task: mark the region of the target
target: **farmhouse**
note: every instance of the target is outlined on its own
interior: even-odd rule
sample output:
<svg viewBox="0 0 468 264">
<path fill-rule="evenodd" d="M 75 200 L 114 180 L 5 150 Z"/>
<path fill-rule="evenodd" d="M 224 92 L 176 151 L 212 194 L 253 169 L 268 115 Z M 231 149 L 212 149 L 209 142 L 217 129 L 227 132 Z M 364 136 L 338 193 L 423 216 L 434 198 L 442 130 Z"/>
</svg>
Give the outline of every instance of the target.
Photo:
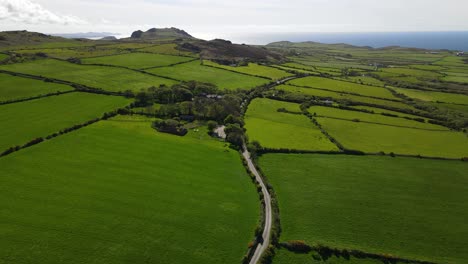
<svg viewBox="0 0 468 264">
<path fill-rule="evenodd" d="M 465 54 L 463 51 L 461 52 L 457 52 L 457 54 L 455 55 L 460 56 L 464 56 Z"/>
</svg>

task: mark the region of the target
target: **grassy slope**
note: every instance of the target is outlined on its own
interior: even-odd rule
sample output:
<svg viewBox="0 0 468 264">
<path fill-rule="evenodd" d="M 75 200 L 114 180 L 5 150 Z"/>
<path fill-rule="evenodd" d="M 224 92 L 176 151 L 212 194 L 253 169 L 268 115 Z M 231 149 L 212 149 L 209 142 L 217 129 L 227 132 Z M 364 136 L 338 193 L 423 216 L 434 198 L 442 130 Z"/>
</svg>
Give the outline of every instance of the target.
<svg viewBox="0 0 468 264">
<path fill-rule="evenodd" d="M 436 102 L 438 101 L 448 103 L 464 104 L 468 105 L 468 96 L 459 94 L 447 93 L 427 91 L 418 90 L 401 88 L 396 88 L 392 87 L 396 92 L 401 93 L 409 97 L 419 99 L 425 101 L 429 101 Z"/>
<path fill-rule="evenodd" d="M 197 55 L 193 53 L 184 51 L 181 51 L 176 49 L 177 45 L 175 44 L 160 44 L 162 45 L 158 45 L 149 47 L 147 47 L 139 50 L 142 51 L 156 53 L 174 55 L 179 55 L 192 56 L 196 57 Z"/>
<path fill-rule="evenodd" d="M 247 248 L 247 244 L 252 238 L 258 215 L 258 198 L 254 188 L 241 163 L 238 153 L 213 140 L 198 140 L 196 135 L 181 137 L 158 133 L 151 128 L 147 120 L 121 118 L 109 121 L 103 121 L 0 159 L 2 174 L 0 181 L 0 198 L 3 202 L 0 212 L 0 258 L 15 263 L 239 263 Z M 206 134 L 206 129 L 200 129 L 200 133 Z"/>
<path fill-rule="evenodd" d="M 162 84 L 171 85 L 176 83 L 175 81 L 148 75 L 141 73 L 125 69 L 109 67 L 86 65 L 81 65 L 50 59 L 21 63 L 0 66 L 1 69 L 17 72 L 54 78 L 74 82 L 96 88 L 112 91 L 124 91 L 128 89 L 136 91 L 154 86 L 158 86 Z"/>
<path fill-rule="evenodd" d="M 247 132 L 251 141 L 256 140 L 260 142 L 262 146 L 270 148 L 284 148 L 304 150 L 338 150 L 336 146 L 327 139 L 321 132 L 306 116 L 299 114 L 295 114 L 276 112 L 280 108 L 285 108 L 290 111 L 301 112 L 298 104 L 283 102 L 267 99 L 255 99 L 249 104 L 245 119 Z"/>
<path fill-rule="evenodd" d="M 0 102 L 9 100 L 13 100 L 32 97 L 60 91 L 69 91 L 74 89 L 66 85 L 50 83 L 38 80 L 31 79 L 13 76 L 11 75 L 0 73 Z"/>
<path fill-rule="evenodd" d="M 390 91 L 386 90 L 385 88 L 363 85 L 355 83 L 349 82 L 340 81 L 326 78 L 316 77 L 307 77 L 293 80 L 288 82 L 288 83 L 301 86 L 305 86 L 310 87 L 327 89 L 339 92 L 348 92 L 357 94 L 361 95 L 370 96 L 389 99 L 397 99 L 392 95 Z"/>
<path fill-rule="evenodd" d="M 428 123 L 424 123 L 405 119 L 386 116 L 381 115 L 377 114 L 366 113 L 357 111 L 352 111 L 334 108 L 330 107 L 318 106 L 313 106 L 308 109 L 309 113 L 316 114 L 317 116 L 321 116 L 334 118 L 338 118 L 350 120 L 358 119 L 362 121 L 383 124 L 413 128 L 420 128 L 432 130 L 444 130 L 448 131 L 449 129 L 445 127 L 438 125 Z"/>
<path fill-rule="evenodd" d="M 102 116 L 103 113 L 111 111 L 129 104 L 131 100 L 121 97 L 81 93 L 70 93 L 57 96 L 53 96 L 29 101 L 5 105 L 0 105 L 0 123 L 2 127 L 9 127 L 0 133 L 0 153 L 10 147 L 24 144 L 35 138 L 46 136 L 77 124 L 83 123 L 92 119 Z"/>
<path fill-rule="evenodd" d="M 392 152 L 399 154 L 418 155 L 433 157 L 462 158 L 468 156 L 468 140 L 466 135 L 460 132 L 446 131 L 431 131 L 409 128 L 404 128 L 357 122 L 318 117 L 317 120 L 325 130 L 346 148 L 372 153 L 383 151 L 387 153 Z"/>
<path fill-rule="evenodd" d="M 192 62 L 169 67 L 158 68 L 147 70 L 149 72 L 186 81 L 194 80 L 203 82 L 212 83 L 223 89 L 235 89 L 239 88 L 244 89 L 249 89 L 269 82 L 268 80 L 256 77 L 239 74 L 228 71 L 222 69 L 218 69 L 201 65 L 199 61 Z"/>
<path fill-rule="evenodd" d="M 269 78 L 274 80 L 281 79 L 286 77 L 293 76 L 293 74 L 288 73 L 284 71 L 274 68 L 253 63 L 249 63 L 249 65 L 247 66 L 241 66 L 235 67 L 223 65 L 210 61 L 204 61 L 204 64 L 207 65 L 216 67 L 247 74 L 252 75 L 260 76 Z"/>
<path fill-rule="evenodd" d="M 304 240 L 311 244 L 318 242 L 328 245 L 343 248 L 358 249 L 369 252 L 393 254 L 402 257 L 448 263 L 461 263 L 468 258 L 468 253 L 465 249 L 468 243 L 468 225 L 465 220 L 468 212 L 465 208 L 465 202 L 468 198 L 468 164 L 457 161 L 444 161 L 372 156 L 301 155 L 269 154 L 261 157 L 260 166 L 274 187 L 279 200 L 282 228 L 281 240 Z"/>
<path fill-rule="evenodd" d="M 139 69 L 151 67 L 165 66 L 173 64 L 187 61 L 192 60 L 192 58 L 177 56 L 157 54 L 139 53 L 128 53 L 130 54 L 125 54 L 110 56 L 98 57 L 94 58 L 82 59 L 83 64 L 105 64 L 112 65 L 123 66 L 135 69 Z"/>
</svg>

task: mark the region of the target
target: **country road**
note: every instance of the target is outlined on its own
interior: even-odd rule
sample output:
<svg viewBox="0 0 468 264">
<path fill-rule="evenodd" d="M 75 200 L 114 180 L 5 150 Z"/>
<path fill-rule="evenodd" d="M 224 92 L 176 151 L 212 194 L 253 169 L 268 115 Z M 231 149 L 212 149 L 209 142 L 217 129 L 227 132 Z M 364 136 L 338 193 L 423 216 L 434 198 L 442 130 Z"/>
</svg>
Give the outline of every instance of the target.
<svg viewBox="0 0 468 264">
<path fill-rule="evenodd" d="M 262 243 L 257 245 L 255 252 L 250 261 L 249 264 L 256 264 L 259 260 L 261 256 L 269 246 L 272 221 L 271 197 L 264 183 L 262 178 L 256 169 L 250 157 L 250 153 L 248 151 L 246 146 L 244 144 L 243 148 L 244 148 L 243 156 L 246 161 L 248 165 L 249 170 L 253 173 L 256 179 L 259 183 L 261 187 L 264 198 L 265 204 L 265 225 L 264 230 L 262 235 L 263 239 Z"/>
</svg>

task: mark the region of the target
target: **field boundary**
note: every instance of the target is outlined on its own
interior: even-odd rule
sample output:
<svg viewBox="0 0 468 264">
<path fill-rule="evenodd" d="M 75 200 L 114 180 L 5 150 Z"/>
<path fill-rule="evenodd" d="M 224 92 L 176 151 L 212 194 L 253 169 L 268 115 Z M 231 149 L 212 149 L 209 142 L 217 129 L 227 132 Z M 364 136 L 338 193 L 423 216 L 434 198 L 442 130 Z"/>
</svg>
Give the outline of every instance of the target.
<svg viewBox="0 0 468 264">
<path fill-rule="evenodd" d="M 268 77 L 256 75 L 240 72 L 239 72 L 232 70 L 220 67 L 218 67 L 211 65 L 207 65 L 203 64 L 200 66 L 204 66 L 218 69 L 227 71 L 238 74 L 245 75 L 247 76 L 260 78 L 268 80 L 274 81 L 274 79 Z"/>
<path fill-rule="evenodd" d="M 170 67 L 171 67 L 182 64 L 189 63 L 195 61 L 199 60 L 197 59 L 199 58 L 193 58 L 193 59 L 186 61 L 175 63 L 167 65 L 161 66 L 156 66 L 150 67 L 142 68 L 138 69 L 144 71 L 146 70 L 159 68 Z M 163 55 L 167 55 L 165 54 L 160 54 Z"/>
<path fill-rule="evenodd" d="M 69 90 L 67 91 L 59 91 L 36 96 L 24 98 L 8 100 L 6 101 L 2 101 L 1 100 L 0 105 L 4 105 L 22 102 L 38 99 L 47 97 L 56 96 L 69 93 L 78 92 L 77 90 Z"/>
</svg>

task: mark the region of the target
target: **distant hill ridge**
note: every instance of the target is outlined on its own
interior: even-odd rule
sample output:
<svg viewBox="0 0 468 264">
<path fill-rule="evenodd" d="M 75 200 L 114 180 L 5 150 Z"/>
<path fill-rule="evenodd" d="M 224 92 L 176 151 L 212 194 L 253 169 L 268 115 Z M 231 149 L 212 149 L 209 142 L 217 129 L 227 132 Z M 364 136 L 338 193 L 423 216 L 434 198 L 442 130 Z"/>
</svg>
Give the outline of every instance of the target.
<svg viewBox="0 0 468 264">
<path fill-rule="evenodd" d="M 135 39 L 162 39 L 183 38 L 195 38 L 186 32 L 186 31 L 173 27 L 170 28 L 152 28 L 144 32 L 140 30 L 135 31 L 132 33 L 130 38 Z"/>
</svg>

